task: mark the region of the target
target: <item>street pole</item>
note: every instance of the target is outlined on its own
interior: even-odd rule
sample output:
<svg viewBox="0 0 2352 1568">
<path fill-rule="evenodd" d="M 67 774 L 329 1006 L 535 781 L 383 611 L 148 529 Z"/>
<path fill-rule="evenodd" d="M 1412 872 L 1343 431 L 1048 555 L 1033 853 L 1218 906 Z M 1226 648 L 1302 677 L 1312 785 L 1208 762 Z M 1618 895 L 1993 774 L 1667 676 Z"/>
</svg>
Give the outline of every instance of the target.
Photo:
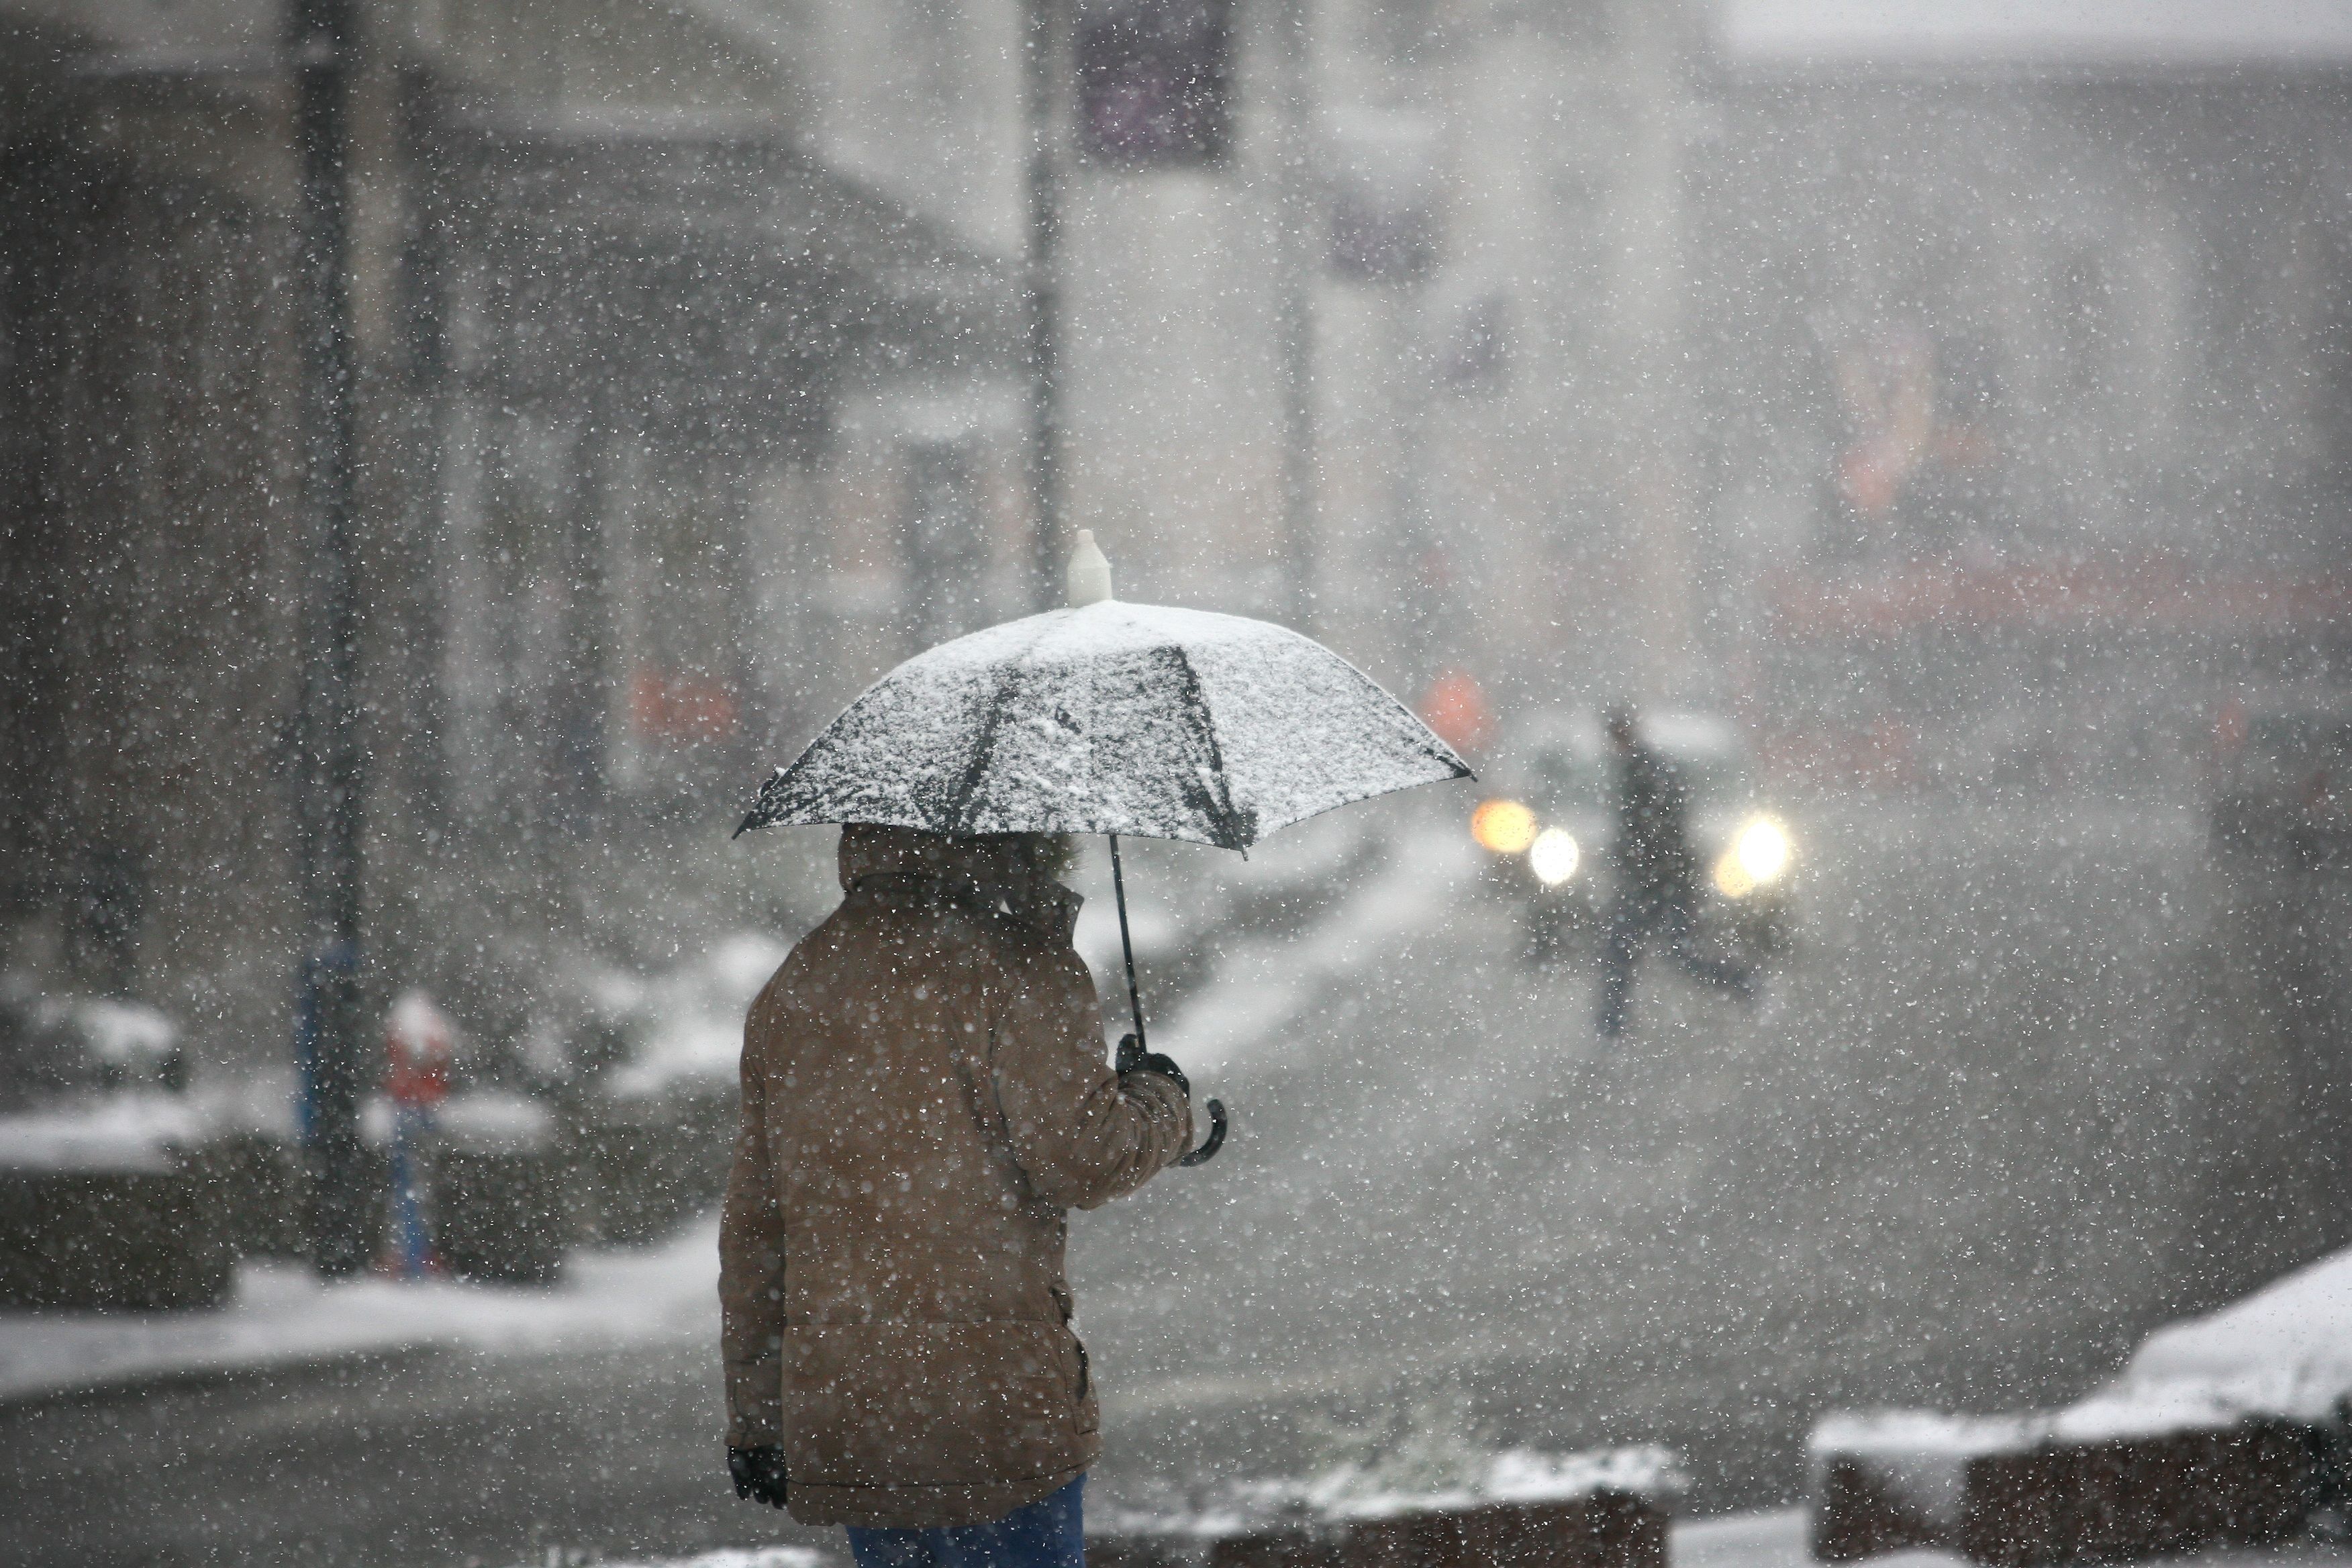
<svg viewBox="0 0 2352 1568">
<path fill-rule="evenodd" d="M 1624 480 L 1640 582 L 1634 644 L 1643 655 L 1635 675 L 1645 700 L 1687 701 L 1705 691 L 1698 655 L 1698 589 L 1693 530 L 1684 310 L 1683 213 L 1687 173 L 1683 148 L 1690 108 L 1680 59 L 1691 25 L 1682 4 L 1643 7 L 1633 27 L 1624 68 L 1631 80 L 1635 111 L 1624 130 L 1628 154 L 1622 233 L 1615 237 L 1622 271 L 1614 314 L 1623 354 Z"/>
<path fill-rule="evenodd" d="M 349 97 L 357 22 L 352 0 L 289 0 L 289 31 L 300 186 L 296 234 L 301 386 L 301 492 L 309 544 L 308 590 L 303 598 L 301 690 L 296 729 L 299 770 L 296 847 L 307 921 L 298 1022 L 303 1072 L 303 1134 L 312 1188 L 311 1232 L 315 1266 L 327 1276 L 352 1273 L 371 1260 L 377 1196 L 358 1131 L 361 1100 L 373 1079 L 358 988 L 362 872 L 362 761 L 357 726 L 358 595 L 355 530 L 353 371 L 348 279 Z"/>
<path fill-rule="evenodd" d="M 1057 266 L 1061 209 L 1058 129 L 1066 37 L 1058 0 L 1025 0 L 1026 122 L 1029 142 L 1028 185 L 1028 244 L 1025 287 L 1028 311 L 1027 363 L 1030 417 L 1028 470 L 1032 519 L 1032 592 L 1037 609 L 1050 609 L 1061 605 L 1065 546 Z"/>
<path fill-rule="evenodd" d="M 1311 22 L 1307 0 L 1276 0 L 1281 100 L 1277 133 L 1278 243 L 1276 321 L 1283 400 L 1282 509 L 1287 613 L 1294 627 L 1312 633 L 1317 618 L 1315 597 L 1320 552 L 1314 399 L 1315 322 L 1312 285 L 1318 261 L 1311 148 Z"/>
</svg>

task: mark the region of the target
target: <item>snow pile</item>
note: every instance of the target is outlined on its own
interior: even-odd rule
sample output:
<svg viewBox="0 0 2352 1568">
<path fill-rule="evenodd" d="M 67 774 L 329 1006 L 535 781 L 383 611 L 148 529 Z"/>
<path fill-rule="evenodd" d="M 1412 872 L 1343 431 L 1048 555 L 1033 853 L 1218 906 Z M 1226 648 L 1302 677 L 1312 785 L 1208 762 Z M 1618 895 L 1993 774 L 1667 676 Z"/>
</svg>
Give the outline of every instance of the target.
<svg viewBox="0 0 2352 1568">
<path fill-rule="evenodd" d="M 99 997 L 81 997 L 70 1004 L 70 1018 L 99 1061 L 134 1071 L 169 1058 L 178 1045 L 179 1028 L 168 1016 L 146 1005 Z"/>
<path fill-rule="evenodd" d="M 211 1117 L 181 1097 L 158 1092 L 141 1091 L 92 1096 L 83 1100 L 57 1103 L 38 1111 L 0 1116 L 0 1170 L 51 1173 L 114 1172 L 166 1173 L 179 1169 L 181 1153 L 205 1143 L 214 1131 Z"/>
<path fill-rule="evenodd" d="M 2163 1328 L 2147 1337 L 2126 1368 L 2117 1392 L 2146 1394 L 2165 1388 L 2179 1398 L 2189 1391 L 2246 1413 L 2318 1420 L 2328 1415 L 2337 1402 L 2352 1394 L 2352 1249 L 2320 1260 L 2224 1309 Z"/>
<path fill-rule="evenodd" d="M 1342 1466 L 1306 1483 L 1265 1483 L 1267 1500 L 1280 1503 L 1297 1500 L 1312 1516 L 1333 1521 L 1391 1518 L 1410 1514 L 1465 1510 L 1488 1504 L 1570 1501 L 1611 1491 L 1664 1500 L 1680 1493 L 1685 1483 L 1674 1453 L 1655 1445 L 1555 1455 L 1527 1449 L 1499 1451 L 1465 1482 L 1427 1490 L 1398 1488 L 1385 1480 L 1376 1467 Z"/>
<path fill-rule="evenodd" d="M 1268 1479 L 1238 1483 L 1203 1507 L 1178 1513 L 1112 1510 L 1102 1517 L 1101 1527 L 1111 1533 L 1223 1538 L 1282 1524 L 1365 1522 L 1425 1513 L 1460 1511 L 1490 1505 L 1569 1502 L 1604 1493 L 1627 1494 L 1664 1503 L 1680 1493 L 1686 1484 L 1675 1456 L 1664 1447 L 1645 1446 L 1559 1455 L 1526 1449 L 1448 1457 L 1437 1474 L 1423 1474 L 1416 1461 L 1428 1456 L 1399 1455 L 1388 1462 L 1342 1464 L 1312 1478 Z"/>
<path fill-rule="evenodd" d="M 2117 1380 L 2049 1420 L 2049 1435 L 2070 1442 L 2224 1427 L 2250 1418 L 2310 1422 L 2331 1421 L 2340 1402 L 2352 1398 L 2352 1250 L 2320 1260 L 2210 1314 L 2166 1326 L 2145 1340 Z"/>
<path fill-rule="evenodd" d="M 111 997 L 47 991 L 22 973 L 0 973 L 0 1108 L 16 1110 L 46 1109 L 45 1103 L 81 1095 L 120 1090 L 184 1090 L 187 1076 L 180 1028 L 169 1016 L 150 1005 Z"/>
<path fill-rule="evenodd" d="M 596 1346 L 714 1339 L 718 1331 L 716 1221 L 712 1219 L 655 1250 L 588 1251 L 572 1255 L 563 1284 L 548 1289 L 525 1289 L 446 1280 L 407 1281 L 369 1277 L 328 1282 L 299 1264 L 241 1264 L 231 1303 L 213 1312 L 0 1312 L 0 1398 L 19 1398 L 142 1381 L 161 1376 L 310 1363 L 352 1355 L 425 1347 L 458 1348 L 494 1352 L 549 1352 Z"/>
<path fill-rule="evenodd" d="M 1255 848 L 1247 858 L 1192 850 L 1171 856 L 1127 847 L 1125 871 L 1132 940 L 1138 963 L 1145 969 L 1147 1010 L 1152 1009 L 1151 973 L 1164 963 L 1192 960 L 1226 933 L 1261 921 L 1287 931 L 1323 911 L 1332 891 L 1346 885 L 1350 871 L 1373 861 L 1378 819 L 1372 813 L 1347 812 L 1326 815 Z M 1078 840 L 1083 863 L 1062 880 L 1093 889 L 1077 920 L 1073 942 L 1109 995 L 1121 993 L 1123 955 L 1108 855 L 1100 839 Z"/>
<path fill-rule="evenodd" d="M 475 1089 L 452 1096 L 435 1113 L 435 1133 L 440 1145 L 473 1154 L 520 1154 L 541 1152 L 552 1144 L 557 1133 L 554 1112 L 545 1102 L 522 1094 Z"/>
</svg>

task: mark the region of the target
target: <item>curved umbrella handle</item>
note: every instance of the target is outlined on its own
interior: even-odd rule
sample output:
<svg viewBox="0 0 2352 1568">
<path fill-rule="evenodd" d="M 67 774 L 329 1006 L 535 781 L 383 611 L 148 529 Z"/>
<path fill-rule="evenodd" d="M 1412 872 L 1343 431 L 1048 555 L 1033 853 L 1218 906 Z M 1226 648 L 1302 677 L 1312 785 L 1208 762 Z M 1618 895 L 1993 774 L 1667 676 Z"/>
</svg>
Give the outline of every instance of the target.
<svg viewBox="0 0 2352 1568">
<path fill-rule="evenodd" d="M 1130 938 L 1118 835 L 1112 832 L 1108 837 L 1128 988 L 1136 1032 L 1121 1040 L 1118 1049 L 1118 1069 L 1124 1071 L 1141 1061 L 1146 1053 L 1145 1032 Z M 1189 1167 L 1204 1163 L 1221 1150 L 1229 1128 L 1223 1102 L 1213 1098 L 1205 1101 L 1212 1125 L 1209 1135 L 1199 1147 L 1178 1158 L 1175 1164 Z"/>
<path fill-rule="evenodd" d="M 1174 1163 L 1190 1168 L 1204 1163 L 1217 1153 L 1224 1142 L 1228 1129 L 1227 1116 L 1221 1100 L 1213 1098 L 1205 1101 L 1212 1123 L 1209 1134 L 1198 1148 L 1180 1157 Z"/>
</svg>

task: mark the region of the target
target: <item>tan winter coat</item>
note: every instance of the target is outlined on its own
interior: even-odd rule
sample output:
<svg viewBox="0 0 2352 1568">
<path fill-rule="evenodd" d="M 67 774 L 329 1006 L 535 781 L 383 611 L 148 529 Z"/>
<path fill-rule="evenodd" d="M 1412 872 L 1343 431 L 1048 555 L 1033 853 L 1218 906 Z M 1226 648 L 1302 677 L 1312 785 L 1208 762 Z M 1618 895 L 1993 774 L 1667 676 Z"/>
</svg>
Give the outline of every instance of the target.
<svg viewBox="0 0 2352 1568">
<path fill-rule="evenodd" d="M 1056 898 L 1025 901 L 1048 912 L 1020 920 L 994 906 L 1016 878 L 1004 860 L 1007 840 L 950 840 L 901 829 L 851 826 L 842 836 L 843 905 L 796 947 L 749 1011 L 741 1070 L 742 1118 L 721 1224 L 721 1296 L 730 1445 L 783 1449 L 792 1516 L 806 1523 L 930 1527 L 987 1522 L 1058 1489 L 1097 1455 L 1097 1404 L 1065 1273 L 1066 1210 L 1095 1206 L 1138 1187 L 1183 1151 L 1192 1136 L 1189 1104 L 1172 1079 L 1149 1073 L 1117 1076 L 1106 1063 L 1096 993 Z"/>
</svg>

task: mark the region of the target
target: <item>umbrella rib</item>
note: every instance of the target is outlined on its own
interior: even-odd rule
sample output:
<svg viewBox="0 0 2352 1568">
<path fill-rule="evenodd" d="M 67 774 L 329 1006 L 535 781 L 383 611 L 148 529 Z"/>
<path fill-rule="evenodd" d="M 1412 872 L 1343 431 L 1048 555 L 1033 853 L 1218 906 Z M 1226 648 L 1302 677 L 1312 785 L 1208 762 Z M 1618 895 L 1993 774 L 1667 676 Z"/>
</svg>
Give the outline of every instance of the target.
<svg viewBox="0 0 2352 1568">
<path fill-rule="evenodd" d="M 997 732 L 1020 676 L 1019 666 L 1007 664 L 1002 669 L 967 764 L 948 801 L 947 826 L 941 831 L 965 833 L 971 831 L 968 818 L 971 800 L 992 757 Z"/>
<path fill-rule="evenodd" d="M 998 668 L 996 684 L 968 763 L 949 798 L 945 832 L 966 833 L 971 831 L 967 817 L 971 801 L 992 758 L 998 730 L 1025 668 L 1021 661 L 1034 653 L 1055 628 L 1051 623 L 1034 626 L 1025 643 Z"/>
<path fill-rule="evenodd" d="M 1219 744 L 1202 686 L 1185 648 L 1180 644 L 1170 644 L 1187 711 L 1193 716 L 1199 735 L 1207 750 L 1213 789 L 1211 805 L 1216 816 L 1218 827 L 1228 841 L 1223 847 L 1246 851 L 1250 838 L 1244 835 L 1233 804 Z"/>
</svg>

